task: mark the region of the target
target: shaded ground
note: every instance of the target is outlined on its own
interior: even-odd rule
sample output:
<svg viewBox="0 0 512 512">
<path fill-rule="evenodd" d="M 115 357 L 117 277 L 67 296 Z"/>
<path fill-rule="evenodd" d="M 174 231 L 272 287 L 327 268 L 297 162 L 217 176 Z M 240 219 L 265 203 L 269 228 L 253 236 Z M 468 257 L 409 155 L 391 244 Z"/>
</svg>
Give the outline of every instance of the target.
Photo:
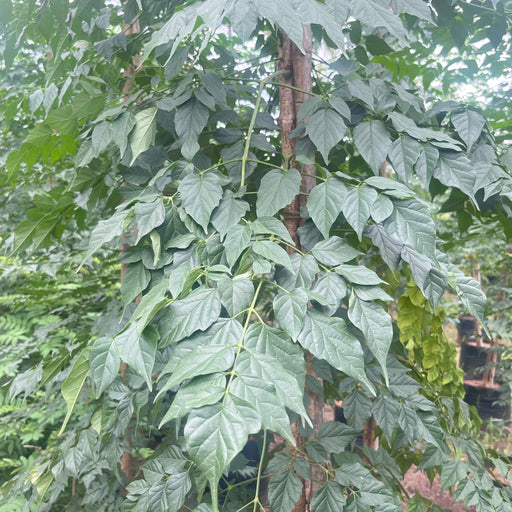
<svg viewBox="0 0 512 512">
<path fill-rule="evenodd" d="M 416 490 L 422 496 L 430 500 L 435 504 L 447 510 L 455 512 L 476 512 L 475 507 L 466 508 L 463 502 L 454 503 L 453 498 L 448 491 L 441 492 L 441 487 L 440 478 L 436 477 L 431 485 L 429 480 L 426 474 L 420 471 L 416 472 L 411 468 L 405 476 L 403 484 L 410 496 L 414 496 Z M 407 504 L 403 503 L 403 508 L 405 512 Z"/>
</svg>

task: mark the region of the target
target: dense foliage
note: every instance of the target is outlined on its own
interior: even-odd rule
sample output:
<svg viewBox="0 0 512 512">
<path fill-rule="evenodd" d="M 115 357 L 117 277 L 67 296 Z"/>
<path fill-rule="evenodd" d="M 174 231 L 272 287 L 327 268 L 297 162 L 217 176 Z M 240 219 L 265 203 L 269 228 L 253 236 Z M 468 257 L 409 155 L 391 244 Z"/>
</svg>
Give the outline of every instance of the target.
<svg viewBox="0 0 512 512">
<path fill-rule="evenodd" d="M 465 404 L 453 348 L 442 333 L 444 291 L 456 292 L 467 311 L 483 321 L 486 302 L 478 283 L 451 263 L 438 236 L 438 212 L 456 221 L 461 232 L 478 223 L 492 223 L 510 235 L 512 188 L 508 125 L 502 122 L 503 108 L 492 109 L 488 121 L 478 106 L 439 100 L 460 77 L 477 70 L 481 81 L 506 69 L 502 56 L 509 50 L 510 10 L 506 1 L 338 0 L 125 1 L 14 1 L 2 3 L 1 149 L 2 241 L 11 257 L 2 261 L 0 344 L 5 356 L 0 365 L 3 502 L 16 510 L 230 511 L 270 509 L 275 512 L 402 511 L 404 473 L 412 466 L 440 476 L 443 488 L 454 488 L 455 498 L 482 511 L 512 510 L 512 494 L 499 480 L 510 477 L 508 460 L 486 450 L 473 436 L 480 422 Z M 342 399 L 346 423 L 323 421 L 323 404 Z M 409 510 L 426 510 L 430 504 L 417 495 L 409 501 Z M 313 67 L 308 72 L 308 55 L 313 40 Z M 357 440 L 366 431 L 364 446 Z"/>
</svg>

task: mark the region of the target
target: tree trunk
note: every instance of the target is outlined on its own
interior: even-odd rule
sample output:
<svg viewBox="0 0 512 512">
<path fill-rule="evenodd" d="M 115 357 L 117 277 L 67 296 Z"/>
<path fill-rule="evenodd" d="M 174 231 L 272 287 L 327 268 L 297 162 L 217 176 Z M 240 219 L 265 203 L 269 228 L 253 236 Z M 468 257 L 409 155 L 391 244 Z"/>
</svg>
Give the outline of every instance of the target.
<svg viewBox="0 0 512 512">
<path fill-rule="evenodd" d="M 279 89 L 280 109 L 279 124 L 281 131 L 283 163 L 286 168 L 294 166 L 295 140 L 290 138 L 289 134 L 297 126 L 297 114 L 303 102 L 309 97 L 308 92 L 312 92 L 312 47 L 311 30 L 308 26 L 304 31 L 303 40 L 305 54 L 294 44 L 286 34 L 280 32 L 281 42 L 279 48 L 279 55 L 278 70 L 288 72 L 278 77 L 281 85 Z M 300 211 L 301 207 L 305 205 L 308 195 L 316 183 L 314 165 L 301 166 L 302 178 L 300 193 L 284 210 L 284 218 L 285 224 L 297 247 L 302 250 L 297 231 L 302 222 Z M 311 465 L 312 484 L 308 490 L 304 485 L 302 496 L 292 512 L 306 512 L 311 498 L 320 487 L 325 479 L 325 471 L 317 465 Z M 324 406 L 323 397 L 308 391 L 310 399 L 309 413 L 313 421 L 315 435 L 323 422 L 323 412 Z M 298 427 L 294 424 L 293 433 L 298 445 L 303 444 L 303 440 L 298 433 Z M 319 380 L 311 369 L 310 360 L 308 360 L 308 374 Z M 289 248 L 289 252 L 293 252 L 293 248 Z"/>
</svg>

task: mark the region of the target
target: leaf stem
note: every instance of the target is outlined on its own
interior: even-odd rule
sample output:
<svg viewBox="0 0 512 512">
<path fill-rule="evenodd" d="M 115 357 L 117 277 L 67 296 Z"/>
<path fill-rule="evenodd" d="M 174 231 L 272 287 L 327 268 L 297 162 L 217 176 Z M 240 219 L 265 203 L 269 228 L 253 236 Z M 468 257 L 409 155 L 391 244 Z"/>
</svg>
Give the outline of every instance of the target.
<svg viewBox="0 0 512 512">
<path fill-rule="evenodd" d="M 263 450 L 265 449 L 267 441 L 267 431 L 268 430 L 264 429 L 264 435 L 263 440 L 262 451 L 259 462 L 255 493 L 254 500 L 253 512 L 257 512 L 258 505 L 261 506 L 259 498 L 260 488 L 260 484 L 263 467 L 264 456 L 263 455 Z"/>
</svg>

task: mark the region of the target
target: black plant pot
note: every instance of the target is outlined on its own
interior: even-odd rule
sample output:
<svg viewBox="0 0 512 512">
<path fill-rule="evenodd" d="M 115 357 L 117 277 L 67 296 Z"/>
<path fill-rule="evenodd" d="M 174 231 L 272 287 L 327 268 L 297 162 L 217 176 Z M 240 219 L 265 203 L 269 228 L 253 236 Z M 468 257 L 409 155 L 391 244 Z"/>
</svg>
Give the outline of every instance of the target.
<svg viewBox="0 0 512 512">
<path fill-rule="evenodd" d="M 458 327 L 459 339 L 462 340 L 473 337 L 475 332 L 476 326 L 476 322 L 475 317 L 463 315 L 459 315 L 459 323 Z"/>
<path fill-rule="evenodd" d="M 509 389 L 503 390 L 498 387 L 482 387 L 477 380 L 472 382 L 464 382 L 464 386 L 466 391 L 465 402 L 476 407 L 482 419 L 496 418 L 509 420 L 511 412 L 511 398 Z"/>
<path fill-rule="evenodd" d="M 476 339 L 470 338 L 463 341 L 461 344 L 459 359 L 459 367 L 464 370 L 465 376 L 468 381 L 477 378 L 481 378 L 482 372 L 477 372 L 476 370 L 485 366 L 487 361 L 490 345 L 486 344 L 479 345 Z"/>
</svg>

